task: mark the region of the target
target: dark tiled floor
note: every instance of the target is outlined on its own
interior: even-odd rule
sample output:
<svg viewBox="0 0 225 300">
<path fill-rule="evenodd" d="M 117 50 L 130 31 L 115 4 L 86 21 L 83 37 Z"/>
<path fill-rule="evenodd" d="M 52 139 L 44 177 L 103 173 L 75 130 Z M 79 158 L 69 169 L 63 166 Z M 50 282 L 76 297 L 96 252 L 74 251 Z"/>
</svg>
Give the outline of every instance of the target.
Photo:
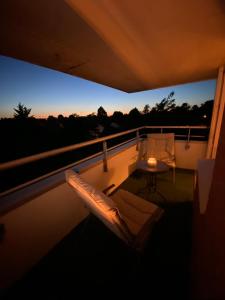
<svg viewBox="0 0 225 300">
<path fill-rule="evenodd" d="M 172 170 L 169 172 L 157 174 L 157 190 L 161 192 L 165 196 L 166 200 L 165 202 L 158 194 L 150 193 L 145 188 L 147 184 L 147 181 L 149 174 L 145 172 L 146 173 L 136 170 L 121 186 L 121 188 L 125 189 L 131 192 L 139 195 L 139 196 L 161 205 L 161 204 L 166 206 L 180 203 L 192 201 L 193 199 L 194 174 L 192 170 L 176 169 L 175 184 L 173 181 Z"/>
<path fill-rule="evenodd" d="M 154 229 L 149 240 L 145 251 L 141 257 L 131 250 L 94 217 L 90 218 L 88 223 L 84 222 L 77 227 L 34 268 L 21 280 L 5 293 L 5 299 L 79 299 L 89 295 L 107 298 L 113 295 L 119 297 L 123 295 L 130 296 L 137 294 L 148 299 L 189 299 L 189 264 L 191 248 L 191 229 L 193 172 L 177 170 L 176 182 L 173 186 L 171 174 L 162 174 L 158 179 L 158 187 L 167 197 L 168 203 L 163 202 L 153 195 L 140 195 L 144 197 L 151 198 L 165 209 L 165 213 Z M 122 184 L 123 188 L 135 193 L 145 184 L 145 174 L 136 172 Z"/>
</svg>

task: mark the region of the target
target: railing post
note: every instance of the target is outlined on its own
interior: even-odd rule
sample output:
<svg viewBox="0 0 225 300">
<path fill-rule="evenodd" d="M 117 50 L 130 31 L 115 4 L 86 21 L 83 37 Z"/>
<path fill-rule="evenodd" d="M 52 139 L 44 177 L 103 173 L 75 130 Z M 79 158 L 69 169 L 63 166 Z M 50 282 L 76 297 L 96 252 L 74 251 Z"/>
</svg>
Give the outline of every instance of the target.
<svg viewBox="0 0 225 300">
<path fill-rule="evenodd" d="M 163 132 L 163 128 L 161 128 L 160 132 L 161 130 L 161 135 Z"/>
<path fill-rule="evenodd" d="M 188 132 L 187 141 L 185 147 L 186 150 L 190 148 L 190 144 L 189 146 L 191 133 L 191 129 L 189 126 Z"/>
<path fill-rule="evenodd" d="M 140 150 L 139 149 L 139 138 L 140 138 L 139 134 L 139 130 L 137 130 L 136 133 L 136 141 L 137 139 L 136 144 L 136 151 Z"/>
<path fill-rule="evenodd" d="M 108 172 L 107 156 L 107 142 L 105 141 L 103 141 L 103 170 L 104 172 Z"/>
</svg>

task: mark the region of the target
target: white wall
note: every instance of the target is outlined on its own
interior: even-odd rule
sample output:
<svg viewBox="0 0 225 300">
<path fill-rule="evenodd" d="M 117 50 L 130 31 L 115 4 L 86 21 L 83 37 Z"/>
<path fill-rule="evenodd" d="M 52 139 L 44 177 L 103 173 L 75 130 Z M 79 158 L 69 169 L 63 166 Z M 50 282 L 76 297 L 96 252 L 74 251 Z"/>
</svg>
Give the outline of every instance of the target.
<svg viewBox="0 0 225 300">
<path fill-rule="evenodd" d="M 90 168 L 83 172 L 82 173 L 82 177 L 99 189 L 102 190 L 112 184 L 119 185 L 135 170 L 135 166 L 137 159 L 138 152 L 136 150 L 136 146 L 133 146 L 113 156 L 108 158 L 108 172 L 103 172 L 103 167 L 102 163 Z"/>
<path fill-rule="evenodd" d="M 176 164 L 178 168 L 191 169 L 196 170 L 197 168 L 197 164 L 199 159 L 204 159 L 206 156 L 207 146 L 207 142 L 199 141 L 193 141 L 189 144 L 189 148 L 186 149 L 186 141 L 177 141 L 176 140 L 175 145 Z"/>
<path fill-rule="evenodd" d="M 81 201 L 67 184 L 63 183 L 52 189 L 47 192 L 45 192 L 19 207 L 11 211 L 0 218 L 0 222 L 5 224 L 6 232 L 5 237 L 0 246 L 0 287 L 7 286 L 20 277 L 26 272 L 45 255 L 65 236 L 78 224 L 87 216 L 88 212 L 84 207 Z M 121 184 L 129 175 L 134 168 L 137 157 L 136 147 L 133 146 L 110 158 L 108 162 L 109 172 L 103 172 L 103 166 L 101 162 L 83 171 L 81 176 L 101 190 L 113 183 L 117 185 Z"/>
<path fill-rule="evenodd" d="M 65 183 L 45 193 L 8 213 L 1 218 L 0 222 L 5 224 L 6 230 L 5 238 L 0 246 L 0 282 L 3 287 L 8 285 L 28 270 L 58 242 L 76 226 L 87 214 L 87 212 L 79 199 L 76 199 L 72 190 Z"/>
</svg>

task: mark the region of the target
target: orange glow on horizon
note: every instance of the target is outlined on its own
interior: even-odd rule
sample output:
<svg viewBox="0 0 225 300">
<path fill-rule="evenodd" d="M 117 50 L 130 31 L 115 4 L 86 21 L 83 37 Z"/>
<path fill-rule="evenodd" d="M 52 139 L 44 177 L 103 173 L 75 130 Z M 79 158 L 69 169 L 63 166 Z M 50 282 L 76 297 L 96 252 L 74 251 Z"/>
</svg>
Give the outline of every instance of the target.
<svg viewBox="0 0 225 300">
<path fill-rule="evenodd" d="M 46 119 L 50 116 L 56 117 L 56 119 L 59 115 L 63 115 L 64 117 L 68 117 L 76 112 L 51 112 L 53 113 L 39 114 L 33 114 L 32 116 L 36 118 L 45 119 Z M 92 112 L 87 112 L 81 111 L 83 112 L 77 112 L 75 113 L 79 115 L 80 116 L 86 116 L 92 113 Z M 114 112 L 110 111 L 108 112 L 107 110 L 107 115 L 110 116 L 112 116 Z M 118 109 L 119 112 L 120 110 L 123 114 L 127 114 L 128 112 L 129 111 L 124 112 L 124 111 Z M 96 114 L 97 116 L 97 112 L 94 112 Z"/>
</svg>

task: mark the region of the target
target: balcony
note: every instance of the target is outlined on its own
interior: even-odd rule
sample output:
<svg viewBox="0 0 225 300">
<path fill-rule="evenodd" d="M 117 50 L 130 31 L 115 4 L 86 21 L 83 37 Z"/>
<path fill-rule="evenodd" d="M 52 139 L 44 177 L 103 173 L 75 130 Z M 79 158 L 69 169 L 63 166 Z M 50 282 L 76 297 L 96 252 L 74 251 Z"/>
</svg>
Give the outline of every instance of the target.
<svg viewBox="0 0 225 300">
<path fill-rule="evenodd" d="M 88 212 L 65 183 L 64 172 L 68 167 L 78 170 L 87 181 L 102 190 L 109 185 L 121 186 L 135 193 L 144 185 L 145 177 L 135 170 L 137 161 L 145 142 L 143 132 L 152 128 L 144 128 L 128 132 L 134 137 L 121 136 L 127 139 L 111 145 L 112 136 L 92 142 L 104 147 L 87 157 L 73 158 L 73 150 L 79 150 L 83 155 L 83 146 L 89 146 L 89 142 L 3 164 L 0 169 L 4 174 L 0 182 L 3 186 L 0 198 L 1 223 L 0 230 L 0 288 L 11 287 L 6 298 L 58 298 L 63 299 L 77 296 L 81 290 L 82 296 L 89 294 L 93 296 L 121 294 L 120 287 L 128 296 L 138 292 L 139 299 L 142 293 L 154 299 L 188 299 L 189 263 L 191 240 L 194 248 L 192 280 L 192 294 L 197 300 L 225 299 L 225 258 L 224 178 L 225 126 L 225 74 L 224 70 L 225 54 L 225 22 L 223 1 L 173 1 L 172 7 L 170 1 L 98 1 L 97 5 L 92 1 L 35 1 L 20 1 L 4 1 L 1 17 L 1 36 L 4 41 L 0 47 L 1 54 L 27 61 L 129 92 L 140 91 L 218 77 L 209 141 L 193 138 L 194 128 L 182 128 L 185 137 L 176 140 L 177 176 L 176 185 L 171 185 L 171 175 L 159 177 L 159 187 L 165 194 L 168 202 L 157 202 L 167 210 L 164 217 L 152 233 L 145 255 L 141 261 L 94 218 L 87 228 L 83 228 Z M 193 201 L 193 188 L 198 159 L 205 158 L 207 146 L 207 157 L 215 161 L 215 167 L 212 173 L 212 184 L 207 180 L 201 180 L 203 186 L 202 195 L 209 193 L 208 202 L 201 206 L 201 201 Z M 193 226 L 194 238 L 190 238 L 192 211 L 192 204 L 196 205 Z M 49 170 L 50 160 L 57 157 L 57 170 Z M 208 175 L 204 166 L 201 170 L 201 178 Z M 65 164 L 71 153 L 71 161 Z"/>
<path fill-rule="evenodd" d="M 35 160 L 44 159 L 93 144 L 98 143 L 103 143 L 103 151 L 82 159 L 69 165 L 2 193 L 0 202 L 2 214 L 1 222 L 5 227 L 1 252 L 1 261 L 3 280 L 2 287 L 12 286 L 10 294 L 27 294 L 30 288 L 44 293 L 44 289 L 56 295 L 67 292 L 76 286 L 82 288 L 88 283 L 97 289 L 107 284 L 117 278 L 125 288 L 135 283 L 135 288 L 131 292 L 142 285 L 146 285 L 147 290 L 149 280 L 154 283 L 155 291 L 167 294 L 161 286 L 167 287 L 170 291 L 168 295 L 184 299 L 188 294 L 188 278 L 191 243 L 191 230 L 193 191 L 195 182 L 195 172 L 198 160 L 206 156 L 208 130 L 205 126 L 185 127 L 161 127 L 156 127 L 143 127 L 82 143 L 36 155 L 1 165 L 1 169 L 14 169 L 22 164 L 27 164 Z M 135 254 L 130 251 L 97 220 L 93 217 L 90 225 L 84 226 L 88 212 L 84 207 L 80 199 L 76 197 L 65 182 L 64 172 L 68 167 L 80 172 L 85 180 L 101 190 L 114 183 L 115 188 L 119 186 L 148 200 L 153 201 L 165 209 L 165 215 L 154 229 L 142 262 L 138 262 Z M 166 197 L 166 202 L 156 195 L 149 196 L 146 192 L 140 192 L 141 188 L 145 186 L 147 175 L 136 170 L 136 163 L 142 155 L 145 148 L 146 134 L 150 131 L 172 131 L 176 133 L 175 147 L 177 167 L 176 174 L 176 183 L 172 184 L 172 173 L 165 173 L 158 176 L 158 187 Z M 107 144 L 122 137 L 125 141 L 107 148 Z"/>
</svg>

